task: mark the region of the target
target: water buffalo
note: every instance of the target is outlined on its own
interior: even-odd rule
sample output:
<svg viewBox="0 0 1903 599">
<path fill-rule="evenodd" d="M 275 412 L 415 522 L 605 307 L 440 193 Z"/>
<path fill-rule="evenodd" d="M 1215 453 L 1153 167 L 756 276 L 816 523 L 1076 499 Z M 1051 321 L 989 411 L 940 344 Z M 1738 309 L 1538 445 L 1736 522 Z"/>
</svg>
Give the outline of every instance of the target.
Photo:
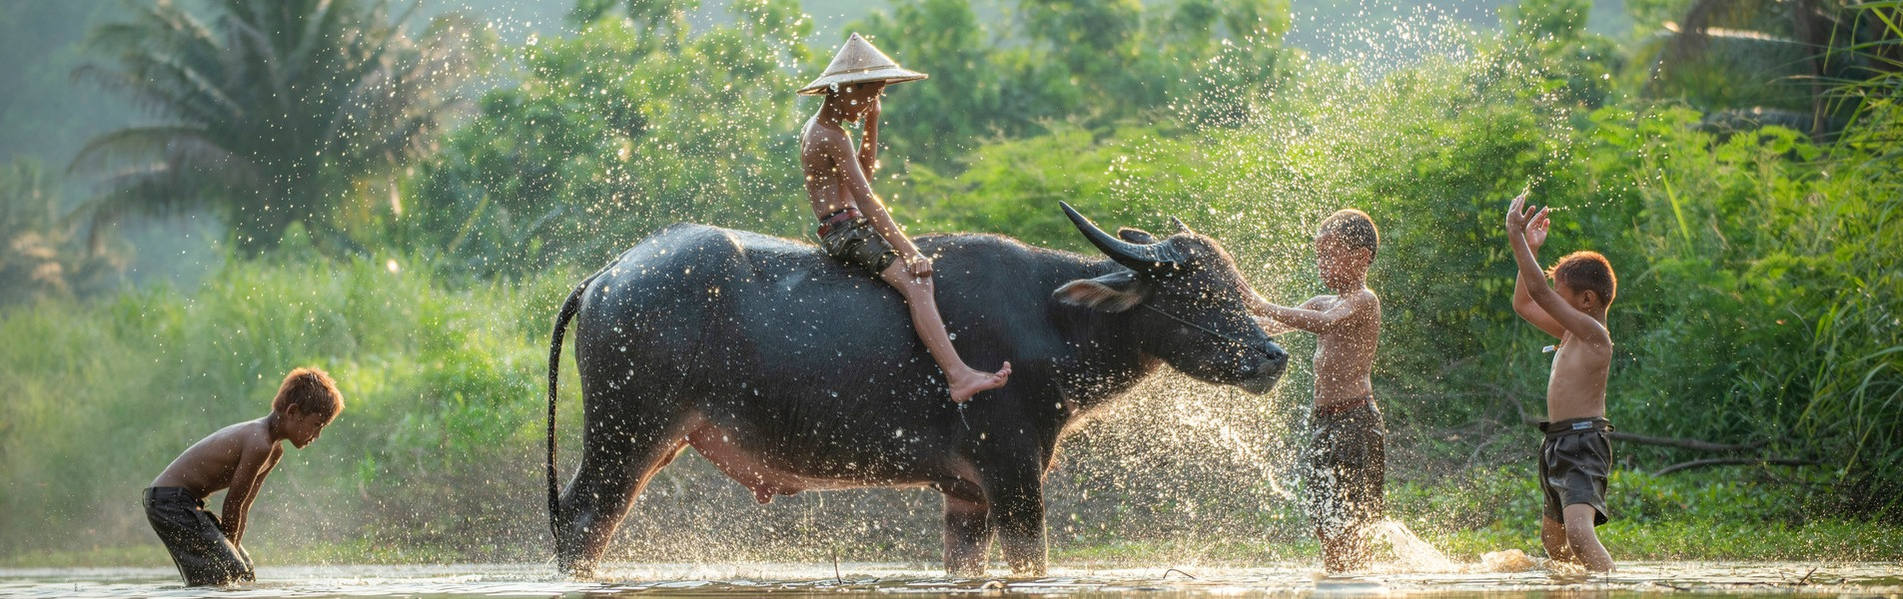
<svg viewBox="0 0 1903 599">
<path fill-rule="evenodd" d="M 1042 574 L 1047 560 L 1042 480 L 1067 429 L 1165 364 L 1198 379 L 1264 394 L 1279 380 L 1287 355 L 1251 320 L 1243 302 L 1246 287 L 1231 257 L 1214 241 L 1175 221 L 1178 232 L 1160 240 L 1133 228 L 1111 236 L 1064 204 L 1071 221 L 1108 259 L 1048 250 L 992 235 L 928 236 L 917 242 L 936 262 L 939 304 L 961 355 L 983 369 L 1011 360 L 1016 369 L 1007 387 L 979 394 L 961 411 L 949 399 L 941 374 L 912 329 L 898 293 L 872 275 L 834 262 L 806 243 L 689 223 L 661 229 L 576 286 L 556 317 L 549 362 L 548 485 L 552 525 L 561 570 L 589 575 L 634 499 L 658 470 L 691 445 L 727 475 L 751 489 L 759 502 L 805 490 L 865 487 L 925 487 L 945 496 L 945 568 L 954 575 L 983 574 L 985 553 L 995 532 L 1014 573 Z M 585 409 L 583 457 L 564 493 L 556 494 L 555 429 L 556 381 L 564 329 L 572 317 Z"/>
</svg>

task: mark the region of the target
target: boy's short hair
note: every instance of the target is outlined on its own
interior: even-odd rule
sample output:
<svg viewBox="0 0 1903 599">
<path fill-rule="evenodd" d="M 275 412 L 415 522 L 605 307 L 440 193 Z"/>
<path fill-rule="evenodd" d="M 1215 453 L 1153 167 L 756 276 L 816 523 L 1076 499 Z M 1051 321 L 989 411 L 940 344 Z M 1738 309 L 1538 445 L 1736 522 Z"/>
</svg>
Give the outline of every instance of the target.
<svg viewBox="0 0 1903 599">
<path fill-rule="evenodd" d="M 1616 296 L 1617 278 L 1608 260 L 1598 252 L 1582 250 L 1574 252 L 1563 257 L 1550 269 L 1548 275 L 1557 282 L 1563 282 L 1572 289 L 1595 292 L 1604 304 L 1609 305 Z"/>
<path fill-rule="evenodd" d="M 1336 233 L 1351 249 L 1364 248 L 1370 251 L 1371 256 L 1378 252 L 1379 236 L 1378 229 L 1366 213 L 1357 209 L 1348 208 L 1337 211 L 1324 219 L 1318 228 L 1317 237 Z"/>
<path fill-rule="evenodd" d="M 300 412 L 316 414 L 333 417 L 342 411 L 344 402 L 331 377 L 324 370 L 308 367 L 300 367 L 292 371 L 285 377 L 273 402 L 273 412 L 283 412 L 292 406 L 297 406 Z"/>
</svg>

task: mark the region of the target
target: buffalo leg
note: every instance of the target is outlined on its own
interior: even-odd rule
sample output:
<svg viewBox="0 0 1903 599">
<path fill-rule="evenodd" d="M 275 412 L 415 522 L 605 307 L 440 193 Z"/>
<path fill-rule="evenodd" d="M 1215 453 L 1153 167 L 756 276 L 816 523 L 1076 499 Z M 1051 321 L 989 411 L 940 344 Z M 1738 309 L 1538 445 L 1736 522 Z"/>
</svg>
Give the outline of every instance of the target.
<svg viewBox="0 0 1903 599">
<path fill-rule="evenodd" d="M 985 572 L 985 560 L 993 533 L 988 521 L 988 507 L 981 501 L 976 502 L 945 495 L 944 561 L 947 574 L 955 576 L 982 576 Z"/>
<path fill-rule="evenodd" d="M 679 427 L 655 423 L 633 426 L 590 426 L 584 442 L 584 453 L 580 466 L 561 498 L 561 525 L 557 540 L 559 569 L 578 576 L 590 576 L 632 503 L 655 472 L 681 449 L 684 439 Z"/>
<path fill-rule="evenodd" d="M 1047 551 L 1044 533 L 1045 517 L 1040 478 L 1033 469 L 1007 480 L 992 482 L 987 493 L 1005 559 L 1015 575 L 1043 575 L 1046 571 Z"/>
</svg>

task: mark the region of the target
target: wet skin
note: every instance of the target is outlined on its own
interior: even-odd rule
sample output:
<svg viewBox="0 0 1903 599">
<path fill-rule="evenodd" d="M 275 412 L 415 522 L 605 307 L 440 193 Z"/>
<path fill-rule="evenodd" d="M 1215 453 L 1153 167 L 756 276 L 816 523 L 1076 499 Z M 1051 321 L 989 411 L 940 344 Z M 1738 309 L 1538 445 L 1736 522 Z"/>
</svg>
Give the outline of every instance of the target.
<svg viewBox="0 0 1903 599">
<path fill-rule="evenodd" d="M 1372 396 L 1371 373 L 1380 335 L 1381 309 L 1379 297 L 1365 285 L 1367 270 L 1374 256 L 1370 249 L 1350 247 L 1338 233 L 1326 233 L 1315 238 L 1317 268 L 1325 286 L 1337 294 L 1313 297 L 1297 307 L 1283 307 L 1253 295 L 1252 310 L 1265 318 L 1260 323 L 1271 334 L 1293 329 L 1316 334 L 1317 345 L 1314 357 L 1314 407 L 1333 407 Z M 1317 524 L 1317 537 L 1323 545 L 1324 562 L 1328 572 L 1342 572 L 1368 567 L 1368 553 L 1356 545 L 1363 544 L 1363 530 L 1334 531 Z"/>
<path fill-rule="evenodd" d="M 1317 266 L 1325 285 L 1336 294 L 1313 297 L 1297 307 L 1284 307 L 1255 296 L 1252 302 L 1252 311 L 1266 318 L 1259 323 L 1272 335 L 1294 329 L 1316 334 L 1317 347 L 1314 359 L 1315 387 L 1314 403 L 1316 407 L 1334 406 L 1372 395 L 1371 370 L 1379 343 L 1381 315 L 1380 299 L 1365 283 L 1367 269 L 1373 257 L 1369 249 L 1348 247 L 1337 234 L 1330 233 L 1315 238 Z"/>
<path fill-rule="evenodd" d="M 235 544 L 240 544 L 246 527 L 248 511 L 264 479 L 280 460 L 283 452 L 280 442 L 287 441 L 301 449 L 320 436 L 323 428 L 332 420 L 331 416 L 303 412 L 293 405 L 282 412 L 275 412 L 262 418 L 230 425 L 200 440 L 182 453 L 151 482 L 151 487 L 181 487 L 201 500 L 218 491 L 230 489 L 223 502 L 220 524 L 225 534 Z"/>
<path fill-rule="evenodd" d="M 1549 209 L 1532 210 L 1526 206 L 1526 193 L 1511 200 L 1506 219 L 1509 244 L 1518 268 L 1513 305 L 1520 317 L 1560 340 L 1551 369 L 1547 398 L 1548 420 L 1554 422 L 1575 418 L 1602 417 L 1605 412 L 1605 391 L 1613 345 L 1605 323 L 1608 304 L 1593 291 L 1575 290 L 1562 282 L 1550 288 L 1536 256 L 1550 229 Z M 1562 507 L 1563 524 L 1543 516 L 1541 538 L 1552 559 L 1577 562 L 1598 573 L 1612 570 L 1614 563 L 1594 532 L 1595 508 L 1588 504 L 1573 504 Z"/>
<path fill-rule="evenodd" d="M 583 457 L 555 510 L 559 566 L 578 575 L 592 571 L 636 494 L 679 452 L 692 446 L 762 501 L 806 490 L 879 486 L 931 488 L 945 495 L 946 570 L 962 575 L 983 572 L 985 550 L 996 535 L 1014 572 L 1039 573 L 1046 567 L 1042 481 L 1059 441 L 1081 414 L 1097 409 L 1164 363 L 1206 381 L 1266 392 L 1280 375 L 1286 357 L 1248 317 L 1239 273 L 1212 240 L 1186 231 L 1161 242 L 1180 249 L 1186 263 L 1166 276 L 1137 273 L 1113 261 L 1050 251 L 994 236 L 936 236 L 917 240 L 923 251 L 938 256 L 939 274 L 948 280 L 942 304 L 964 353 L 984 362 L 1011 360 L 1021 365 L 1010 384 L 959 410 L 948 398 L 939 369 L 905 322 L 909 317 L 893 289 L 855 268 L 831 260 L 810 245 L 745 232 L 680 224 L 656 233 L 579 286 L 556 319 L 558 332 L 573 318 L 586 415 Z M 1234 339 L 1225 343 L 1137 304 L 1150 306 Z"/>
<path fill-rule="evenodd" d="M 899 257 L 879 274 L 881 279 L 899 291 L 909 309 L 911 325 L 947 377 L 950 396 L 955 402 L 966 402 L 976 394 L 1006 385 L 1013 367 L 1005 361 L 996 372 L 984 372 L 968 366 L 952 344 L 937 305 L 932 260 L 916 247 L 891 217 L 882 200 L 873 193 L 869 181 L 877 164 L 876 153 L 878 120 L 884 83 L 864 83 L 844 87 L 827 95 L 822 107 L 806 124 L 801 134 L 801 160 L 814 217 L 821 220 L 842 209 L 857 208 Z M 843 123 L 864 122 L 865 138 L 856 150 Z"/>
</svg>

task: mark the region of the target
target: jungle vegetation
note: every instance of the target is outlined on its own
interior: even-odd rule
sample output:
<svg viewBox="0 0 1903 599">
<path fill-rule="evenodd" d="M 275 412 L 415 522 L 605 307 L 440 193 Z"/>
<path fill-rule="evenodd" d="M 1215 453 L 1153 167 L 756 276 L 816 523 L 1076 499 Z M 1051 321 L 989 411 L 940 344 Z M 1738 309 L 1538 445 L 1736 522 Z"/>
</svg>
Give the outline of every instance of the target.
<svg viewBox="0 0 1903 599">
<path fill-rule="evenodd" d="M 1389 418 L 1394 515 L 1458 556 L 1538 544 L 1530 422 L 1542 416 L 1547 341 L 1510 311 L 1513 269 L 1499 225 L 1506 200 L 1525 187 L 1558 212 L 1546 259 L 1580 248 L 1604 252 L 1622 276 L 1609 327 L 1618 343 L 1608 407 L 1620 430 L 1608 544 L 1629 558 L 1893 558 L 1903 492 L 1903 205 L 1903 3 L 1892 0 L 1629 0 L 1630 32 L 1590 33 L 1587 0 L 1525 0 L 1502 8 L 1496 28 L 1454 23 L 1434 30 L 1449 51 L 1336 59 L 1283 44 L 1292 25 L 1286 0 L 1016 0 L 976 7 L 963 0 L 892 0 L 836 31 L 817 31 L 797 0 L 732 0 L 711 20 L 695 0 L 579 0 L 565 16 L 571 33 L 504 42 L 475 10 L 418 18 L 402 3 L 377 0 L 140 1 L 75 47 L 73 79 L 143 110 L 139 121 L 78 141 L 63 164 L 15 158 L 0 174 L 0 512 L 0 563 L 161 562 L 136 503 L 137 493 L 180 449 L 219 426 L 263 414 L 281 373 L 307 363 L 333 372 L 351 407 L 317 445 L 288 455 L 257 504 L 254 529 L 263 546 L 312 560 L 538 559 L 548 551 L 539 506 L 542 378 L 550 318 L 572 282 L 657 228 L 683 220 L 806 237 L 794 132 L 818 104 L 791 94 L 855 30 L 931 80 L 894 87 L 886 98 L 878 189 L 913 233 L 987 231 L 1077 252 L 1088 249 L 1054 207 L 1065 199 L 1106 224 L 1163 228 L 1172 214 L 1224 242 L 1263 294 L 1290 303 L 1320 292 L 1309 247 L 1313 224 L 1341 206 L 1369 211 L 1384 235 L 1370 283 L 1388 306 L 1375 384 Z M 1051 480 L 1053 551 L 1060 560 L 1185 555 L 1244 560 L 1312 555 L 1292 463 L 1309 382 L 1298 367 L 1268 399 L 1170 377 L 1145 385 L 1129 406 L 1080 434 Z M 938 501 L 921 492 L 806 493 L 761 509 L 704 463 L 664 471 L 628 523 L 627 557 L 690 559 L 842 555 L 862 559 L 933 559 Z M 212 234 L 176 265 L 129 232 L 142 222 L 198 218 Z M 127 263 L 203 271 L 197 278 L 135 277 Z"/>
</svg>

